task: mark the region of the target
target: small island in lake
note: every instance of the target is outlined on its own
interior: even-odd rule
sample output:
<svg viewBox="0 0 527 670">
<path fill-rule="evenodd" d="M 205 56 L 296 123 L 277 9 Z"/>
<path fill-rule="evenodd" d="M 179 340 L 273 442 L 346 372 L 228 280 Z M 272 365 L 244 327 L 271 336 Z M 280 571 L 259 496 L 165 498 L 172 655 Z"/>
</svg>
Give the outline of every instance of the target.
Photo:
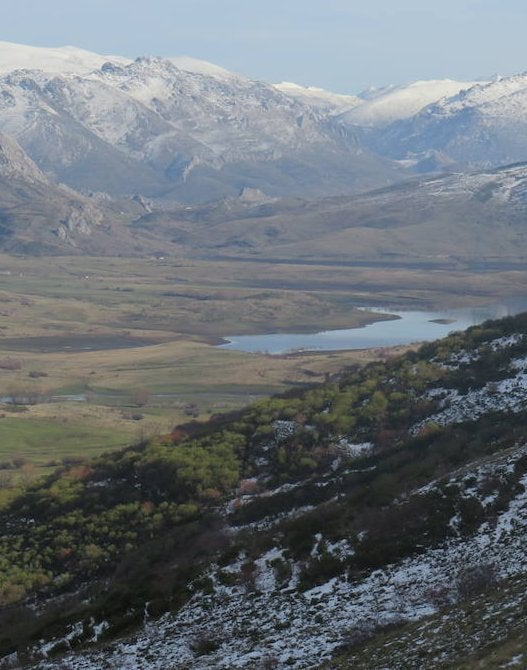
<svg viewBox="0 0 527 670">
<path fill-rule="evenodd" d="M 429 322 L 444 325 L 448 325 L 456 322 L 456 319 L 450 318 L 436 318 L 438 319 L 433 319 L 429 320 Z"/>
</svg>

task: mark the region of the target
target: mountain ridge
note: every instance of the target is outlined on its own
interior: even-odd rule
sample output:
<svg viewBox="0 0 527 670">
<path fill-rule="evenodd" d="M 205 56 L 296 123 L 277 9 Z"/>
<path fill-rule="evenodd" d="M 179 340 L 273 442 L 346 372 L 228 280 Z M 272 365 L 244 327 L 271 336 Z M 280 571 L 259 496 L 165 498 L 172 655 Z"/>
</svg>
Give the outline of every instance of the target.
<svg viewBox="0 0 527 670">
<path fill-rule="evenodd" d="M 14 137 L 45 172 L 77 189 L 105 190 L 113 194 L 126 195 L 132 192 L 183 199 L 194 191 L 203 199 L 233 195 L 244 187 L 262 187 L 276 196 L 295 188 L 298 193 L 359 188 L 393 180 L 399 171 L 398 167 L 360 148 L 352 134 L 332 126 L 320 113 L 269 85 L 235 76 L 229 78 L 179 69 L 170 59 L 140 58 L 126 65 L 108 63 L 87 75 L 51 75 L 41 72 L 16 71 L 0 77 L 0 129 Z M 104 164 L 115 165 L 116 169 L 104 170 Z"/>
<path fill-rule="evenodd" d="M 80 191 L 104 191 L 117 196 L 138 194 L 191 204 L 234 196 L 246 187 L 259 189 L 273 196 L 313 197 L 362 192 L 407 179 L 411 174 L 494 167 L 526 159 L 527 143 L 522 140 L 527 122 L 526 75 L 497 78 L 492 81 L 430 80 L 362 92 L 356 97 L 285 82 L 275 85 L 242 76 L 208 62 L 186 56 L 166 58 L 149 56 L 135 58 L 107 57 L 73 48 L 39 49 L 0 42 L 0 131 L 13 136 L 47 175 Z"/>
<path fill-rule="evenodd" d="M 37 47 L 4 41 L 0 41 L 0 73 L 5 73 L 20 69 L 40 69 L 48 72 L 59 73 L 71 72 L 76 73 L 86 73 L 98 68 L 110 60 L 123 63 L 128 62 L 127 58 L 119 56 L 105 56 L 73 46 L 67 46 L 55 48 L 51 47 Z"/>
<path fill-rule="evenodd" d="M 519 74 L 480 83 L 451 97 L 433 103 L 425 107 L 412 117 L 397 121 L 364 137 L 366 144 L 373 150 L 385 156 L 397 159 L 418 159 L 431 150 L 441 152 L 464 169 L 489 168 L 525 160 L 527 147 L 523 139 L 527 122 L 527 75 Z"/>
<path fill-rule="evenodd" d="M 439 104 L 439 100 L 451 98 L 464 90 L 470 90 L 479 83 L 475 81 L 456 81 L 448 79 L 443 80 L 434 80 L 416 81 L 407 85 L 387 87 L 378 91 L 370 90 L 361 105 L 357 105 L 354 109 L 343 114 L 342 119 L 345 123 L 367 127 L 384 126 L 413 116 L 433 103 Z"/>
</svg>

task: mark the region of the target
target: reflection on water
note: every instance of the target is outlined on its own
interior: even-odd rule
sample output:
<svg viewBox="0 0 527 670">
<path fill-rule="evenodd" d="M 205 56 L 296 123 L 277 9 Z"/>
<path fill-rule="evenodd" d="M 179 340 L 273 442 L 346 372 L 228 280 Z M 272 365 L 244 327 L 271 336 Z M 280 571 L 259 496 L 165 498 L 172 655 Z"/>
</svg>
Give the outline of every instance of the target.
<svg viewBox="0 0 527 670">
<path fill-rule="evenodd" d="M 488 319 L 494 319 L 514 315 L 527 310 L 527 298 L 516 297 L 504 300 L 497 304 L 481 307 L 474 307 L 436 311 L 395 310 L 375 308 L 367 311 L 381 312 L 397 315 L 397 319 L 381 321 L 359 328 L 324 331 L 312 334 L 274 334 L 247 336 L 234 336 L 226 338 L 228 342 L 220 346 L 221 348 L 260 353 L 281 354 L 294 351 L 326 351 L 346 349 L 362 349 L 391 346 L 438 339 L 454 331 L 463 330 L 472 325 L 476 325 Z"/>
</svg>

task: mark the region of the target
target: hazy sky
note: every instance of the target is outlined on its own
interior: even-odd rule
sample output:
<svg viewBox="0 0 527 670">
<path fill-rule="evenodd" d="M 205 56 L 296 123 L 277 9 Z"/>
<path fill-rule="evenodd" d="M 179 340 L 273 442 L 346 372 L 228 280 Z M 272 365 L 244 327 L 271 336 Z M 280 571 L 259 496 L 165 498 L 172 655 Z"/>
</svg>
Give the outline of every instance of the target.
<svg viewBox="0 0 527 670">
<path fill-rule="evenodd" d="M 146 54 L 165 55 L 189 55 L 211 61 L 243 74 L 273 82 L 285 80 L 353 93 L 367 87 L 427 78 L 473 78 L 497 73 L 505 74 L 527 70 L 527 0 L 78 0 L 1 0 L 1 39 L 40 46 L 56 46 L 71 44 L 102 53 L 116 53 L 133 57 Z"/>
</svg>

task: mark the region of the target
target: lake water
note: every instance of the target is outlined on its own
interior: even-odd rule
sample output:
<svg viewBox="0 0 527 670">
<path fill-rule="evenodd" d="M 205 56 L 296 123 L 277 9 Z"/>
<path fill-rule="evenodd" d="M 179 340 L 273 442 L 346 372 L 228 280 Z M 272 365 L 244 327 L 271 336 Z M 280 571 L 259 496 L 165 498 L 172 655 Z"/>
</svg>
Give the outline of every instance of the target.
<svg viewBox="0 0 527 670">
<path fill-rule="evenodd" d="M 368 308 L 368 311 L 387 313 L 399 318 L 380 321 L 358 328 L 323 331 L 311 334 L 273 334 L 226 337 L 227 343 L 220 345 L 220 348 L 257 353 L 282 354 L 297 351 L 322 351 L 364 349 L 393 346 L 438 339 L 447 335 L 451 332 L 465 329 L 489 319 L 501 318 L 527 311 L 527 298 L 509 298 L 497 304 L 487 306 L 435 311 L 395 310 L 388 308 Z"/>
</svg>

